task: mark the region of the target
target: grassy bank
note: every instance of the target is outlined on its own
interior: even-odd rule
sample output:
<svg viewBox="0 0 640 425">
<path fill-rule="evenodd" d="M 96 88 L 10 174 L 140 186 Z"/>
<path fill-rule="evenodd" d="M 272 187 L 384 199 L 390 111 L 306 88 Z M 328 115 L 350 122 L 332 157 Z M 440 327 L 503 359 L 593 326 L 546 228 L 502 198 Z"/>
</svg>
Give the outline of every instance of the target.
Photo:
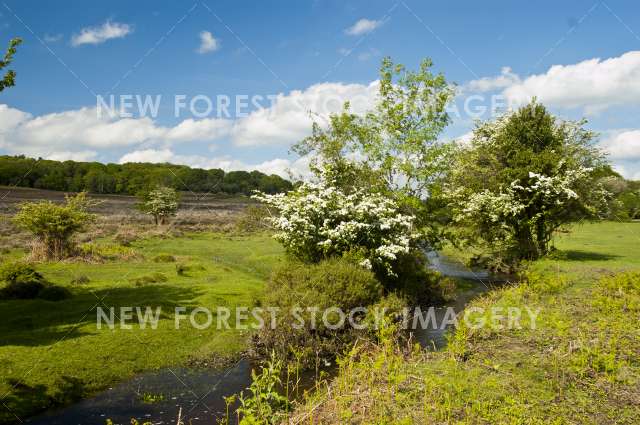
<svg viewBox="0 0 640 425">
<path fill-rule="evenodd" d="M 174 330 L 174 306 L 184 306 L 189 310 L 198 306 L 213 308 L 256 305 L 261 297 L 264 283 L 272 267 L 282 260 L 281 247 L 267 235 L 237 236 L 208 233 L 189 233 L 177 238 L 153 237 L 133 242 L 131 247 L 116 246 L 108 239 L 98 241 L 97 246 L 114 251 L 119 257 L 113 260 L 99 263 L 76 262 L 40 263 L 35 266 L 48 280 L 71 290 L 73 297 L 64 301 L 24 300 L 0 301 L 0 396 L 4 405 L 0 410 L 0 423 L 14 421 L 56 404 L 64 404 L 85 396 L 141 371 L 188 363 L 210 365 L 243 349 L 246 345 L 247 331 L 206 329 L 200 330 L 186 325 Z M 105 308 L 115 307 L 118 316 L 120 307 L 162 307 L 157 329 L 142 329 L 134 325 L 132 330 L 96 328 L 96 311 L 98 306 Z M 144 278 L 161 272 L 167 281 L 145 284 Z M 24 253 L 14 250 L 2 256 L 5 261 L 21 257 Z M 177 273 L 176 264 L 188 265 L 188 269 L 181 274 Z M 87 277 L 87 283 L 71 283 L 81 277 Z M 166 261 L 163 254 L 170 254 L 176 261 Z"/>
<path fill-rule="evenodd" d="M 555 242 L 559 251 L 552 257 L 530 265 L 528 281 L 501 289 L 473 302 L 472 306 L 484 309 L 486 315 L 494 307 L 540 310 L 533 329 L 525 316 L 521 321 L 521 329 L 472 328 L 461 323 L 445 351 L 433 353 L 400 350 L 387 340 L 378 346 L 357 348 L 344 360 L 339 374 L 328 391 L 319 393 L 294 415 L 292 423 L 358 423 L 381 424 L 440 423 L 640 423 L 640 316 L 640 274 L 640 234 L 640 223 L 596 223 L 576 226 L 571 233 L 559 235 Z"/>
</svg>

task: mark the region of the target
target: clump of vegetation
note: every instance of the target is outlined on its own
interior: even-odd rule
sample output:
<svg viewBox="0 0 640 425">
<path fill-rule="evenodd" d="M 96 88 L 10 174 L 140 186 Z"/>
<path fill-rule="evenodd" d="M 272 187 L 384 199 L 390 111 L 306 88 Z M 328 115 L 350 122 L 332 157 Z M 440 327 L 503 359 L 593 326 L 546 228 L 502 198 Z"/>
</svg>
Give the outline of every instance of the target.
<svg viewBox="0 0 640 425">
<path fill-rule="evenodd" d="M 7 263 L 0 270 L 0 281 L 5 282 L 5 286 L 0 290 L 0 297 L 4 299 L 33 299 L 37 297 L 39 293 L 43 290 L 48 283 L 42 275 L 36 271 L 32 265 L 18 262 L 16 263 Z"/>
<path fill-rule="evenodd" d="M 168 254 L 159 254 L 153 258 L 153 261 L 157 263 L 163 263 L 176 262 L 176 258 L 172 255 Z"/>
<path fill-rule="evenodd" d="M 162 225 L 166 224 L 169 218 L 176 215 L 179 204 L 179 199 L 178 194 L 175 189 L 163 186 L 162 186 L 142 195 L 141 203 L 137 206 L 140 210 L 152 216 L 156 225 Z"/>
<path fill-rule="evenodd" d="M 274 270 L 267 288 L 264 305 L 279 309 L 278 322 L 274 329 L 268 326 L 262 328 L 255 342 L 256 351 L 264 355 L 274 352 L 279 359 L 292 358 L 291 348 L 296 347 L 300 352 L 303 363 L 310 364 L 319 357 L 330 359 L 351 343 L 358 334 L 363 335 L 351 326 L 346 319 L 342 324 L 340 314 L 335 309 L 340 309 L 346 316 L 352 309 L 369 306 L 382 298 L 383 288 L 372 272 L 343 259 L 331 259 L 312 265 L 298 264 L 286 264 Z M 364 312 L 353 315 L 358 323 L 364 319 Z M 327 324 L 332 326 L 325 326 L 324 319 L 325 311 Z"/>
<path fill-rule="evenodd" d="M 23 203 L 13 220 L 17 226 L 31 233 L 36 238 L 33 242 L 31 255 L 33 259 L 52 260 L 59 260 L 74 254 L 76 248 L 71 238 L 78 232 L 85 229 L 87 225 L 95 221 L 96 216 L 88 212 L 88 208 L 94 204 L 84 191 L 74 196 L 67 196 L 65 204 L 58 205 L 50 201 L 32 202 Z"/>
<path fill-rule="evenodd" d="M 286 412 L 290 410 L 290 403 L 286 395 L 282 394 L 282 390 L 284 385 L 281 378 L 283 374 L 283 362 L 277 359 L 273 354 L 271 358 L 261 370 L 259 374 L 252 370 L 252 381 L 248 389 L 248 394 L 241 392 L 239 398 L 240 406 L 237 410 L 237 414 L 243 424 L 280 424 L 285 417 Z M 230 423 L 228 413 L 223 423 Z"/>
<path fill-rule="evenodd" d="M 89 242 L 91 243 L 86 243 L 79 246 L 78 253 L 86 259 L 90 261 L 97 261 L 130 260 L 135 259 L 141 256 L 137 253 L 135 249 L 117 244 L 111 243 L 101 243 Z"/>
<path fill-rule="evenodd" d="M 332 180 L 324 178 L 319 183 L 304 183 L 295 190 L 285 195 L 255 195 L 258 199 L 277 210 L 281 216 L 270 218 L 271 222 L 278 231 L 274 237 L 284 245 L 289 254 L 302 261 L 316 262 L 333 257 L 347 256 L 365 268 L 374 270 L 380 274 L 392 276 L 396 274 L 393 268 L 394 262 L 400 255 L 409 253 L 419 236 L 413 230 L 413 216 L 402 214 L 397 204 L 391 199 L 379 193 L 370 193 L 365 190 L 355 190 L 350 193 L 335 186 Z"/>
<path fill-rule="evenodd" d="M 166 397 L 162 394 L 157 394 L 145 392 L 140 398 L 143 403 L 148 404 L 152 404 L 164 401 Z"/>
<path fill-rule="evenodd" d="M 117 232 L 114 237 L 114 241 L 122 245 L 127 247 L 140 238 L 140 236 L 136 230 L 131 228 L 119 228 Z"/>
<path fill-rule="evenodd" d="M 150 274 L 131 279 L 129 280 L 137 286 L 143 286 L 149 284 L 166 282 L 168 279 L 166 275 L 160 272 L 157 272 Z"/>
<path fill-rule="evenodd" d="M 18 263 L 7 263 L 0 270 L 0 282 L 4 282 L 5 286 L 0 289 L 0 299 L 33 299 L 38 298 L 53 301 L 57 301 L 71 297 L 71 293 L 65 288 L 50 284 L 31 264 L 16 262 Z"/>
<path fill-rule="evenodd" d="M 477 124 L 469 146 L 459 146 L 447 185 L 454 219 L 458 226 L 458 237 L 463 244 L 481 247 L 506 263 L 515 265 L 521 260 L 533 260 L 548 254 L 553 233 L 565 225 L 578 220 L 600 218 L 606 210 L 608 194 L 600 182 L 597 171 L 605 166 L 603 155 L 594 145 L 594 133 L 584 128 L 584 122 L 562 121 L 549 113 L 545 107 L 535 101 L 514 112 L 506 114 L 494 121 Z"/>
<path fill-rule="evenodd" d="M 205 267 L 200 264 L 177 263 L 176 266 L 176 272 L 178 276 L 188 276 L 188 273 L 192 271 L 202 271 L 206 270 Z"/>
<path fill-rule="evenodd" d="M 90 282 L 90 278 L 88 276 L 84 275 L 80 275 L 73 278 L 70 283 L 74 285 L 84 285 L 89 283 Z"/>
<path fill-rule="evenodd" d="M 244 233 L 261 231 L 271 228 L 270 223 L 268 219 L 271 217 L 271 213 L 267 207 L 263 205 L 249 205 L 244 211 L 242 215 L 236 223 L 236 230 Z"/>
<path fill-rule="evenodd" d="M 50 301 L 60 301 L 71 297 L 71 292 L 67 289 L 61 286 L 53 285 L 46 285 L 38 294 L 38 298 Z"/>
</svg>

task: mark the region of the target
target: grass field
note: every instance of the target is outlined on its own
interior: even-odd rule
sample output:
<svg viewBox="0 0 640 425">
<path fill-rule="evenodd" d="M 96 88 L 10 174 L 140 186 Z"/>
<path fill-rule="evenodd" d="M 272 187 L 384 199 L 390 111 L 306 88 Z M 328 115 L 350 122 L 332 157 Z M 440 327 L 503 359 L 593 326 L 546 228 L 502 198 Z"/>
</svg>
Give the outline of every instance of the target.
<svg viewBox="0 0 640 425">
<path fill-rule="evenodd" d="M 96 244 L 124 253 L 135 252 L 127 261 L 115 260 L 92 264 L 87 262 L 39 263 L 35 266 L 47 279 L 72 291 L 72 298 L 56 302 L 37 300 L 0 301 L 0 396 L 4 405 L 0 410 L 0 423 L 15 420 L 14 414 L 23 418 L 53 405 L 67 403 L 107 387 L 140 371 L 190 363 L 201 365 L 216 363 L 222 358 L 237 353 L 246 346 L 247 331 L 206 329 L 199 330 L 187 325 L 174 330 L 174 306 L 185 306 L 189 310 L 197 306 L 214 308 L 218 306 L 256 305 L 261 297 L 263 285 L 272 267 L 282 259 L 281 247 L 267 235 L 236 236 L 232 234 L 186 233 L 179 237 L 170 238 L 152 237 L 133 242 L 131 247 L 114 247 L 109 238 L 98 240 Z M 104 308 L 125 306 L 163 308 L 157 329 L 96 329 L 96 312 L 98 305 Z M 132 280 L 158 272 L 166 276 L 168 281 L 136 286 Z M 177 262 L 155 262 L 154 258 L 162 254 L 174 255 Z M 3 255 L 3 261 L 19 258 L 24 252 L 13 250 Z M 192 266 L 185 276 L 177 275 L 176 263 Z M 71 284 L 72 279 L 85 275 L 90 281 L 84 284 Z"/>
<path fill-rule="evenodd" d="M 553 256 L 529 265 L 529 280 L 497 290 L 473 302 L 471 306 L 484 309 L 486 319 L 492 308 L 520 308 L 541 309 L 533 329 L 529 325 L 532 321 L 523 320 L 521 329 L 472 328 L 461 322 L 445 351 L 432 353 L 400 351 L 384 344 L 354 353 L 345 359 L 330 392 L 321 392 L 296 413 L 294 419 L 300 423 L 351 423 L 384 424 L 471 423 L 565 424 L 640 423 L 640 248 L 640 223 L 605 223 L 584 224 L 574 227 L 571 233 L 559 235 L 556 240 L 558 251 Z"/>
</svg>

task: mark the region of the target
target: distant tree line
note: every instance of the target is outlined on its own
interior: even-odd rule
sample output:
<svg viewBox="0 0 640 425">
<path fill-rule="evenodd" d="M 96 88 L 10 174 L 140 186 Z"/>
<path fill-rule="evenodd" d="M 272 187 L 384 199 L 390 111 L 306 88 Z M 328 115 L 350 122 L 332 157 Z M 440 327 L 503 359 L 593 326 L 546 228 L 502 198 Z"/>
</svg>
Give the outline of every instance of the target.
<svg viewBox="0 0 640 425">
<path fill-rule="evenodd" d="M 59 161 L 29 158 L 24 156 L 0 156 L 0 185 L 17 186 L 61 191 L 78 192 L 85 191 L 101 194 L 123 194 L 134 195 L 149 191 L 160 186 L 172 187 L 178 190 L 205 193 L 250 194 L 255 190 L 268 193 L 277 193 L 289 191 L 293 186 L 291 182 L 276 175 L 267 175 L 258 171 L 234 171 L 226 172 L 220 169 L 205 170 L 182 165 L 142 163 L 108 164 L 93 162 Z"/>
</svg>

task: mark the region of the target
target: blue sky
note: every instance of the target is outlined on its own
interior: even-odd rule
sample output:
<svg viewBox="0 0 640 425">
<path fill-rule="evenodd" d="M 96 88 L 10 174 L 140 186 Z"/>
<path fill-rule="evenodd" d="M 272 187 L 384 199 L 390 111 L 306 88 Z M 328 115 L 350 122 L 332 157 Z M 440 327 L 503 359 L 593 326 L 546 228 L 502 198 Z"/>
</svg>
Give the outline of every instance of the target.
<svg viewBox="0 0 640 425">
<path fill-rule="evenodd" d="M 204 167 L 254 168 L 281 173 L 288 168 L 303 170 L 304 162 L 288 154 L 289 146 L 309 132 L 306 110 L 291 110 L 297 105 L 325 105 L 324 98 L 348 100 L 352 96 L 361 98 L 364 108 L 374 92 L 380 58 L 387 56 L 414 69 L 425 56 L 433 59 L 436 69 L 461 88 L 456 104 L 461 110 L 471 95 L 484 97 L 469 104 L 488 105 L 491 94 L 522 101 L 534 94 L 560 116 L 575 119 L 586 115 L 590 128 L 601 132 L 601 145 L 610 152 L 613 163 L 628 177 L 640 178 L 640 3 L 629 1 L 489 1 L 485 2 L 379 1 L 168 1 L 50 2 L 6 0 L 0 3 L 0 43 L 18 35 L 24 39 L 12 67 L 17 73 L 17 86 L 0 93 L 0 151 L 4 153 L 115 162 L 130 160 L 169 161 Z M 187 103 L 196 96 L 231 98 L 233 109 L 236 96 L 269 96 L 281 94 L 276 103 L 260 102 L 266 109 L 244 108 L 245 116 L 220 117 L 215 110 L 202 118 L 184 111 L 176 118 L 174 111 L 175 96 L 184 95 Z M 162 96 L 156 116 L 96 118 L 96 95 Z M 459 137 L 471 131 L 473 118 L 462 110 L 443 138 Z M 330 113 L 332 105 L 317 112 Z"/>
</svg>

